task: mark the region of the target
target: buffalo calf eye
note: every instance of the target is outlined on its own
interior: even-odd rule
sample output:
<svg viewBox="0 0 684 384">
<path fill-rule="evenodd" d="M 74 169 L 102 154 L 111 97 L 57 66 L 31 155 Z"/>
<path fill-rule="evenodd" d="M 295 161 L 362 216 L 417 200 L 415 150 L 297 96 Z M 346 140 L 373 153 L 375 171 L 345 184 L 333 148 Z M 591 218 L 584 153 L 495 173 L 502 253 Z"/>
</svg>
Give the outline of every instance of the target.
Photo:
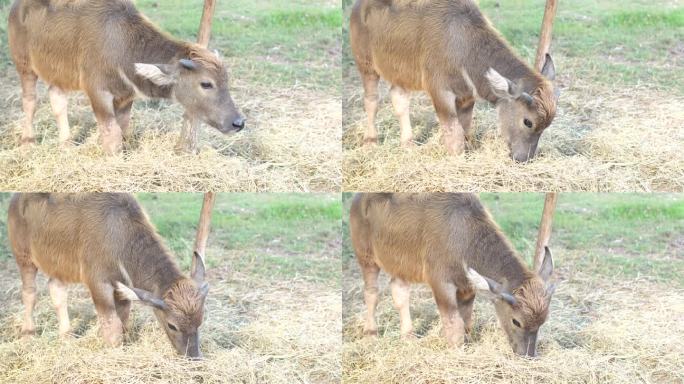
<svg viewBox="0 0 684 384">
<path fill-rule="evenodd" d="M 167 324 L 168 326 L 168 328 L 175 332 L 179 331 L 178 330 L 173 324 L 169 323 Z"/>
<path fill-rule="evenodd" d="M 520 323 L 515 319 L 512 320 L 512 321 L 515 326 L 519 328 L 521 327 Z"/>
<path fill-rule="evenodd" d="M 204 89 L 209 89 L 213 88 L 213 84 L 210 82 L 201 82 L 201 87 Z"/>
<path fill-rule="evenodd" d="M 532 123 L 529 119 L 524 119 L 524 125 L 528 128 L 532 128 L 533 124 Z"/>
</svg>

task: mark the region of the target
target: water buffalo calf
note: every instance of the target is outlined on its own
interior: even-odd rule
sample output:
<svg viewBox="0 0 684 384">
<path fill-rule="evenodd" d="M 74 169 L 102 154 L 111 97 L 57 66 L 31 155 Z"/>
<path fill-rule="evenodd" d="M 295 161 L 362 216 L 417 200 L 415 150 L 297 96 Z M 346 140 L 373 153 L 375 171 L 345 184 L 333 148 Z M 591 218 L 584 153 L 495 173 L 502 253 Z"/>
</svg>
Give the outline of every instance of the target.
<svg viewBox="0 0 684 384">
<path fill-rule="evenodd" d="M 209 285 L 205 282 L 205 267 L 202 257 L 195 252 L 195 269 L 189 278 L 182 274 L 139 204 L 132 196 L 124 194 L 17 194 L 11 199 L 8 217 L 9 241 L 22 278 L 22 300 L 25 307 L 22 334 L 32 334 L 36 331 L 32 316 L 36 300 L 36 275 L 38 268 L 49 277 L 49 291 L 57 312 L 60 336 L 67 334 L 70 328 L 67 306 L 66 283 L 81 283 L 86 285 L 92 296 L 104 340 L 111 345 L 119 345 L 128 320 L 131 302 L 137 301 L 152 307 L 160 325 L 178 353 L 194 358 L 201 357 L 199 342 L 199 328 L 203 320 L 204 304 Z"/>
<path fill-rule="evenodd" d="M 188 117 L 203 121 L 224 133 L 242 130 L 246 122 L 236 109 L 229 92 L 227 70 L 217 55 L 198 45 L 177 40 L 162 32 L 137 10 L 131 0 L 15 0 L 10 11 L 8 29 L 10 52 L 21 80 L 25 118 L 22 137 L 22 144 L 35 142 L 32 127 L 36 104 L 36 82 L 39 77 L 49 85 L 50 102 L 58 124 L 60 143 L 66 143 L 70 136 L 67 114 L 66 91 L 83 90 L 90 99 L 97 121 L 104 150 L 111 154 L 120 150 L 123 136 L 129 137 L 129 121 L 133 101 L 138 96 L 176 100 L 183 106 Z"/>
<path fill-rule="evenodd" d="M 496 105 L 498 110 L 499 125 L 515 161 L 526 161 L 535 155 L 538 141 L 544 129 L 550 125 L 556 113 L 557 94 L 551 82 L 556 77 L 552 58 L 548 54 L 541 73 L 533 69 L 518 57 L 471 0 L 356 0 L 350 19 L 351 48 L 358 69 L 362 77 L 365 94 L 365 108 L 368 119 L 364 142 L 377 143 L 375 121 L 378 105 L 378 83 L 380 76 L 391 84 L 391 99 L 401 127 L 401 141 L 404 146 L 412 144 L 412 132 L 409 115 L 409 91 L 425 91 L 431 96 L 442 130 L 442 138 L 451 154 L 462 154 L 471 126 L 475 99 L 479 97 Z"/>
<path fill-rule="evenodd" d="M 530 356 L 536 356 L 538 330 L 547 319 L 549 304 L 556 285 L 549 280 L 553 270 L 553 260 L 548 248 L 539 272 L 532 272 L 524 264 L 475 195 L 467 194 L 360 194 L 354 197 L 350 213 L 350 231 L 353 248 L 362 271 L 365 285 L 364 294 L 367 311 L 364 334 L 377 335 L 375 311 L 378 300 L 377 278 L 381 268 L 392 277 L 391 286 L 394 303 L 400 314 L 402 336 L 410 335 L 413 331 L 409 308 L 409 283 L 427 283 L 433 291 L 447 340 L 453 346 L 461 345 L 472 327 L 472 311 L 476 288 L 483 292 L 493 300 L 497 316 L 515 353 Z"/>
</svg>

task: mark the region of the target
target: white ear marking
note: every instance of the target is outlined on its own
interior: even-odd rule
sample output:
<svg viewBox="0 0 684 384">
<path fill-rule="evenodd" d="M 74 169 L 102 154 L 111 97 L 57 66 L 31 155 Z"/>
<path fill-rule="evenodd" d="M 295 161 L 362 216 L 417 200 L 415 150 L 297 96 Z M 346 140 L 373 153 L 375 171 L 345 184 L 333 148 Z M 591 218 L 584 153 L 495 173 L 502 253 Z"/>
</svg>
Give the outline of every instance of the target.
<svg viewBox="0 0 684 384">
<path fill-rule="evenodd" d="M 490 289 L 489 285 L 485 278 L 482 276 L 472 268 L 468 268 L 468 271 L 467 276 L 470 281 L 477 289 L 489 291 Z"/>
<path fill-rule="evenodd" d="M 125 299 L 131 301 L 140 301 L 140 299 L 136 293 L 130 288 L 124 284 L 120 282 L 117 281 L 115 285 L 116 292 L 120 298 Z"/>
<path fill-rule="evenodd" d="M 491 67 L 486 73 L 485 77 L 489 82 L 495 93 L 505 94 L 509 94 L 509 84 L 508 80 L 495 70 Z"/>
<path fill-rule="evenodd" d="M 174 81 L 173 77 L 163 72 L 157 65 L 144 63 L 135 63 L 135 73 L 151 81 L 155 84 L 159 86 L 164 86 L 172 84 Z"/>
</svg>

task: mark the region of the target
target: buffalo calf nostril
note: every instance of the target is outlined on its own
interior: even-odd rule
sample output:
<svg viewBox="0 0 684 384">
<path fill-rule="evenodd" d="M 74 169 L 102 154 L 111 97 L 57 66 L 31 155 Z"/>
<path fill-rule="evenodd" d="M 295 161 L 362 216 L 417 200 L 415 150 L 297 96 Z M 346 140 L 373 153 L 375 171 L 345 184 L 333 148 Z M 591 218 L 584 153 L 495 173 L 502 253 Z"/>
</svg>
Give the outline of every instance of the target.
<svg viewBox="0 0 684 384">
<path fill-rule="evenodd" d="M 233 126 L 234 127 L 240 130 L 244 128 L 245 124 L 245 119 L 243 118 L 238 118 L 234 120 L 232 124 Z"/>
</svg>

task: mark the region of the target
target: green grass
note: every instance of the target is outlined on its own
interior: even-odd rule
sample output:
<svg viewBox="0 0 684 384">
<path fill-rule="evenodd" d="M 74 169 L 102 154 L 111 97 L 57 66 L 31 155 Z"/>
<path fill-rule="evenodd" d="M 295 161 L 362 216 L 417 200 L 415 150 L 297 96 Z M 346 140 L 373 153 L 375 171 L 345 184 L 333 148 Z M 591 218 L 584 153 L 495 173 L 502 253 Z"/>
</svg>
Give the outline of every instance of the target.
<svg viewBox="0 0 684 384">
<path fill-rule="evenodd" d="M 217 49 L 229 63 L 233 76 L 249 83 L 258 83 L 265 86 L 291 86 L 295 84 L 311 89 L 327 91 L 336 91 L 340 85 L 339 62 L 339 49 L 342 18 L 339 6 L 328 0 L 301 0 L 297 1 L 279 0 L 259 1 L 237 0 L 233 1 L 218 1 L 212 26 L 211 49 Z M 181 39 L 192 41 L 196 38 L 203 7 L 204 0 L 140 0 L 136 2 L 138 9 L 164 30 Z M 7 49 L 6 20 L 9 10 L 10 0 L 0 0 L 0 58 L 0 69 L 13 67 Z"/>
<path fill-rule="evenodd" d="M 209 47 L 217 49 L 232 62 L 232 72 L 234 76 L 266 85 L 284 86 L 296 83 L 320 90 L 334 90 L 341 84 L 337 65 L 342 17 L 339 7 L 329 1 L 320 0 L 308 1 L 293 1 L 283 0 L 261 1 L 238 0 L 218 3 L 212 27 L 212 41 Z M 137 2 L 138 8 L 165 30 L 178 37 L 188 40 L 195 40 L 204 0 L 168 0 L 162 1 L 142 0 Z"/>
<path fill-rule="evenodd" d="M 596 2 L 588 0 L 560 2 L 554 25 L 552 51 L 567 57 L 567 61 L 557 62 L 558 74 L 571 73 L 575 76 L 609 85 L 646 85 L 656 88 L 684 93 L 683 76 L 672 72 L 672 66 L 678 60 L 681 66 L 681 52 L 677 55 L 674 51 L 681 50 L 681 42 L 684 37 L 684 8 L 681 2 L 671 2 L 665 6 L 658 2 L 638 0 Z M 480 6 L 515 49 L 531 62 L 536 51 L 538 37 L 545 0 L 530 1 L 514 0 L 504 1 L 482 0 Z M 494 5 L 500 3 L 499 8 Z"/>
<path fill-rule="evenodd" d="M 246 272 L 245 267 L 254 273 L 276 278 L 303 277 L 318 280 L 330 279 L 339 269 L 337 254 L 330 254 L 339 233 L 341 210 L 339 199 L 335 194 L 246 194 L 218 194 L 212 220 L 212 231 L 207 252 L 208 264 L 220 262 L 223 252 L 241 255 L 232 259 L 236 264 L 232 268 Z M 184 265 L 188 265 L 203 195 L 189 194 L 140 194 L 138 197 L 161 235 L 178 256 L 182 258 Z"/>
<path fill-rule="evenodd" d="M 577 77 L 606 85 L 623 86 L 640 85 L 684 94 L 684 76 L 680 67 L 684 56 L 684 4 L 680 1 L 666 3 L 642 0 L 608 1 L 576 0 L 559 2 L 553 30 L 552 55 L 556 55 L 556 66 L 559 75 Z M 520 55 L 530 62 L 534 61 L 545 0 L 481 0 L 479 4 L 481 9 Z M 344 65 L 353 65 L 348 46 L 345 41 Z M 351 5 L 351 1 L 345 1 L 346 8 Z M 349 39 L 345 27 L 345 40 Z"/>
<path fill-rule="evenodd" d="M 553 231 L 550 246 L 554 254 L 557 267 L 589 273 L 595 273 L 602 278 L 632 278 L 643 276 L 662 282 L 671 282 L 680 287 L 684 287 L 684 206 L 684 196 L 680 194 L 618 194 L 569 193 L 560 195 L 553 222 Z M 545 195 L 536 193 L 506 193 L 500 194 L 482 193 L 480 198 L 519 253 L 530 263 L 536 242 L 538 227 Z M 347 221 L 345 217 L 345 236 L 344 259 L 348 261 L 353 258 L 353 253 L 349 246 Z M 348 216 L 351 195 L 345 194 L 345 215 Z"/>
<path fill-rule="evenodd" d="M 339 254 L 338 249 L 340 228 L 341 206 L 338 194 L 225 194 L 217 194 L 206 258 L 209 268 L 229 265 L 232 270 L 274 279 L 300 278 L 313 281 L 335 281 L 339 280 Z M 161 236 L 178 258 L 183 269 L 188 270 L 203 196 L 199 194 L 171 193 L 167 194 L 145 194 L 136 195 Z M 7 259 L 11 257 L 7 240 L 6 217 L 9 194 L 0 194 L 0 259 Z"/>
<path fill-rule="evenodd" d="M 680 195 L 654 194 L 581 194 L 561 194 L 553 223 L 552 249 L 559 248 L 558 263 L 575 269 L 595 272 L 605 277 L 624 276 L 628 277 L 649 276 L 659 281 L 674 281 L 684 287 L 684 261 L 681 257 L 684 251 L 684 198 Z M 483 194 L 482 198 L 499 224 L 516 247 L 530 261 L 534 249 L 544 196 L 540 194 L 511 194 L 499 195 Z"/>
</svg>

